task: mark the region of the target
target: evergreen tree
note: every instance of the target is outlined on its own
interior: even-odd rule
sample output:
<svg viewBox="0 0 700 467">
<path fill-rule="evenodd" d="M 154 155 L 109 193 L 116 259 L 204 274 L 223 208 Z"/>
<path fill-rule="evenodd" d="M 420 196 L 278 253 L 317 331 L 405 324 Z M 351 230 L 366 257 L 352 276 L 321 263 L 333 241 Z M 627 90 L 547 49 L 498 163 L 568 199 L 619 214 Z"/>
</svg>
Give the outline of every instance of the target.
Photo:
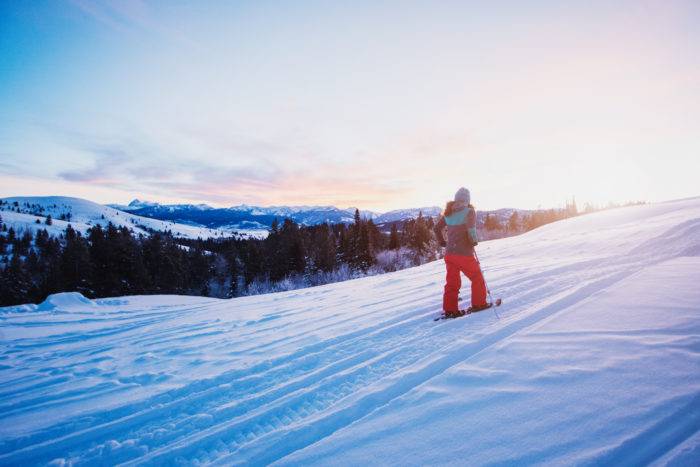
<svg viewBox="0 0 700 467">
<path fill-rule="evenodd" d="M 337 250 L 335 237 L 331 228 L 328 224 L 324 223 L 319 226 L 314 233 L 316 233 L 313 244 L 315 246 L 314 253 L 314 266 L 316 270 L 327 272 L 333 271 L 337 264 Z"/>
<path fill-rule="evenodd" d="M 143 249 L 144 261 L 152 287 L 152 291 L 158 293 L 184 293 L 186 289 L 183 256 L 182 250 L 174 241 L 171 233 L 155 233 L 144 240 Z"/>
<path fill-rule="evenodd" d="M 408 245 L 415 252 L 417 257 L 424 255 L 427 251 L 432 234 L 425 219 L 422 215 L 422 212 L 419 212 L 419 215 L 416 219 L 407 221 L 405 228 L 408 238 Z"/>
<path fill-rule="evenodd" d="M 303 273 L 306 265 L 305 252 L 301 237 L 301 233 L 297 224 L 290 219 L 285 219 L 281 231 L 281 256 L 278 261 L 284 263 L 282 276 L 283 278 L 291 273 Z"/>
<path fill-rule="evenodd" d="M 492 213 L 487 213 L 487 215 L 484 223 L 484 227 L 485 227 L 487 231 L 492 231 L 499 230 L 501 229 L 501 225 L 499 220 L 497 216 L 490 214 Z"/>
<path fill-rule="evenodd" d="M 8 264 L 4 269 L 0 269 L 0 303 L 4 305 L 13 305 L 25 303 L 29 299 L 32 286 L 30 277 L 24 263 L 19 255 L 13 254 Z"/>
<path fill-rule="evenodd" d="M 514 210 L 510 217 L 508 223 L 508 230 L 511 232 L 518 232 L 520 227 L 519 224 L 519 219 L 518 212 Z"/>
<path fill-rule="evenodd" d="M 247 288 L 255 279 L 263 277 L 267 272 L 269 278 L 269 270 L 265 270 L 264 244 L 259 240 L 253 240 L 248 243 L 247 247 L 241 251 L 241 257 L 244 267 L 244 283 Z"/>
<path fill-rule="evenodd" d="M 381 233 L 371 218 L 366 221 L 369 238 L 371 252 L 375 252 L 385 248 L 386 243 L 384 239 L 385 236 Z"/>
<path fill-rule="evenodd" d="M 148 275 L 143 260 L 141 245 L 132 235 L 128 228 L 123 226 L 118 229 L 111 223 L 107 227 L 105 240 L 109 251 L 108 261 L 113 274 L 111 288 L 114 294 L 118 295 L 142 293 L 148 285 Z"/>
<path fill-rule="evenodd" d="M 397 250 L 399 247 L 399 238 L 396 223 L 392 224 L 389 241 L 389 246 L 388 246 L 390 250 Z"/>
<path fill-rule="evenodd" d="M 65 244 L 60 259 L 60 268 L 61 290 L 68 291 L 77 291 L 89 297 L 94 295 L 91 287 L 90 280 L 93 276 L 89 250 L 86 240 L 69 225 L 65 232 Z"/>
<path fill-rule="evenodd" d="M 244 265 L 239 253 L 239 248 L 235 241 L 224 242 L 224 248 L 220 254 L 224 257 L 228 266 L 228 283 L 228 289 L 223 291 L 222 292 L 222 298 L 229 298 L 238 296 L 243 291 L 244 285 L 242 282 Z"/>
<path fill-rule="evenodd" d="M 89 229 L 88 235 L 89 247 L 89 253 L 91 265 L 92 278 L 91 283 L 92 288 L 95 294 L 100 297 L 110 296 L 110 292 L 112 288 L 113 276 L 110 270 L 110 256 L 109 247 L 106 242 L 105 233 L 100 224 L 98 224 Z M 66 230 L 66 235 L 73 230 L 70 226 Z"/>
<path fill-rule="evenodd" d="M 229 263 L 224 255 L 217 254 L 211 263 L 207 262 L 207 267 L 209 270 L 210 279 L 202 285 L 206 289 L 199 293 L 199 295 L 207 295 L 220 298 L 231 298 L 231 280 L 232 280 Z M 205 263 L 197 261 L 198 263 L 203 265 Z"/>
</svg>

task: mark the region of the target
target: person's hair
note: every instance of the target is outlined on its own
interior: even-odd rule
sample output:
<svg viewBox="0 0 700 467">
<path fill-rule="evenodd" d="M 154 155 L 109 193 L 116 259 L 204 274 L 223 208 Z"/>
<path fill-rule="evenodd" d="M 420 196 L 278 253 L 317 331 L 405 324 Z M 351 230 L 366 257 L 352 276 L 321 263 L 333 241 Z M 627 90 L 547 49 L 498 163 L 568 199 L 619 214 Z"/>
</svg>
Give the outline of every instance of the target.
<svg viewBox="0 0 700 467">
<path fill-rule="evenodd" d="M 446 216 L 450 216 L 453 212 L 454 201 L 448 201 L 444 210 L 444 215 Z"/>
<path fill-rule="evenodd" d="M 454 206 L 455 208 L 456 201 L 451 200 L 446 203 L 446 206 L 444 210 L 444 216 L 448 216 L 452 215 L 455 211 Z M 473 205 L 469 204 L 467 207 L 474 209 Z"/>
</svg>

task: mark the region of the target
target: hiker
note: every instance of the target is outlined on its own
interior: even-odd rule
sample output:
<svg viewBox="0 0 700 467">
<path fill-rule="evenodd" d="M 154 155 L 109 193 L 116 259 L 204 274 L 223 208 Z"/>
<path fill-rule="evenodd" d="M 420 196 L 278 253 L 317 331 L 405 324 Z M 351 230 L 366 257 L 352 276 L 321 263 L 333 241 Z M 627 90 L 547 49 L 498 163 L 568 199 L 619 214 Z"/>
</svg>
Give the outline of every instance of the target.
<svg viewBox="0 0 700 467">
<path fill-rule="evenodd" d="M 462 186 L 456 193 L 453 201 L 448 201 L 444 213 L 434 229 L 440 246 L 446 247 L 446 253 L 444 258 L 446 266 L 446 281 L 443 298 L 443 310 L 446 317 L 461 315 L 458 305 L 458 297 L 461 284 L 461 277 L 460 273 L 464 273 L 471 281 L 471 298 L 472 312 L 488 307 L 486 286 L 479 263 L 475 257 L 474 248 L 478 242 L 476 230 L 476 213 L 474 208 L 470 203 L 470 191 Z M 447 242 L 442 233 L 446 226 L 447 230 Z"/>
</svg>

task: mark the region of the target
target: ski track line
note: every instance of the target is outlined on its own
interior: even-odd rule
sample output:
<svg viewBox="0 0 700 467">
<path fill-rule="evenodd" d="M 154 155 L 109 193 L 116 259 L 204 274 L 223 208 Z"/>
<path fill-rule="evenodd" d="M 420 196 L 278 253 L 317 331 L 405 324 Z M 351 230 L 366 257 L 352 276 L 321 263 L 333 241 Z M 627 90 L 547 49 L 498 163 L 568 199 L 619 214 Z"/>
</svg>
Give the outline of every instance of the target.
<svg viewBox="0 0 700 467">
<path fill-rule="evenodd" d="M 383 327 L 379 326 L 374 326 L 375 329 L 371 332 L 376 333 L 384 334 L 388 331 L 391 331 L 391 327 Z M 180 399 L 187 404 L 194 402 L 191 392 L 186 391 L 184 396 Z M 305 359 L 311 356 L 305 351 L 303 349 L 300 353 Z M 410 320 L 403 320 L 410 322 L 422 321 L 422 318 L 415 318 Z M 322 348 L 316 353 L 325 353 L 329 348 Z M 380 342 L 392 342 L 385 339 L 381 339 Z M 330 359 L 331 362 L 337 357 L 335 356 L 331 356 Z M 171 404 L 167 404 L 167 407 L 162 407 L 165 409 L 169 409 Z M 348 344 L 348 342 L 342 342 L 342 341 L 338 344 Z M 298 362 L 298 359 L 295 358 L 291 361 Z M 65 432 L 65 426 L 63 426 L 61 431 Z M 272 366 L 273 371 L 278 367 Z M 202 396 L 208 396 L 211 395 L 207 393 Z M 394 323 L 395 326 L 402 323 Z M 49 433 L 45 433 L 43 434 L 49 435 Z M 91 416 L 95 416 L 92 413 Z M 103 419 L 104 417 L 98 417 Z M 109 425 L 113 425 L 110 422 Z M 284 369 L 287 371 L 289 369 Z M 284 375 L 284 372 L 281 373 Z M 329 342 L 325 342 L 326 344 Z"/>
<path fill-rule="evenodd" d="M 11 403 L 0 406 L 0 412 L 4 418 L 19 413 L 30 413 L 42 408 L 48 407 L 59 404 L 63 402 L 70 402 L 83 399 L 88 399 L 94 395 L 101 395 L 119 390 L 124 388 L 116 382 L 106 381 L 96 385 L 77 388 L 58 393 L 52 393 L 49 395 L 39 396 L 32 399 L 16 400 Z"/>
<path fill-rule="evenodd" d="M 532 295 L 537 295 L 537 293 L 542 291 L 541 281 L 532 281 L 540 286 L 538 288 L 534 287 L 528 283 L 523 285 L 521 281 L 519 288 L 528 291 Z M 337 321 L 326 326 L 320 327 L 315 330 L 319 330 L 335 326 L 342 322 L 362 321 L 357 318 L 364 318 L 365 315 L 354 315 L 350 318 L 342 321 Z M 430 296 L 423 299 L 428 302 L 427 307 L 434 311 L 436 301 L 434 297 Z M 515 287 L 512 292 L 508 291 L 507 293 L 510 298 L 508 303 L 512 303 L 512 299 L 518 297 L 518 291 Z M 246 351 L 253 351 L 261 348 L 265 348 L 274 343 L 268 343 L 246 349 Z M 545 286 L 552 290 L 561 290 L 561 284 L 559 287 L 551 283 L 554 281 L 549 281 Z M 573 284 L 580 281 L 580 278 L 572 278 L 565 284 L 570 286 L 569 281 Z M 291 337 L 300 337 L 302 338 L 308 334 L 307 332 L 302 332 Z M 289 343 L 289 338 L 287 337 L 279 341 L 283 343 Z M 414 299 L 410 304 L 416 305 L 416 301 Z M 600 274 L 600 270 L 598 269 L 593 273 Z M 415 307 L 410 313 L 415 313 Z M 368 313 L 368 315 L 373 315 L 376 313 Z"/>
<path fill-rule="evenodd" d="M 164 312 L 162 318 L 153 318 L 145 321 L 138 321 L 125 327 L 119 326 L 104 328 L 94 331 L 85 333 L 77 332 L 71 332 L 56 336 L 52 340 L 48 340 L 44 337 L 40 338 L 34 338 L 18 339 L 13 342 L 13 347 L 18 350 L 62 346 L 68 343 L 82 343 L 87 340 L 117 335 L 125 333 L 178 317 L 189 315 L 191 312 L 204 307 L 199 307 L 181 310 L 177 312 Z"/>
<path fill-rule="evenodd" d="M 173 445 L 162 446 L 142 457 L 129 461 L 124 465 L 133 465 L 143 462 L 161 464 L 184 458 L 189 458 L 210 446 L 224 444 L 234 452 L 220 460 L 225 463 L 234 461 L 242 452 L 251 451 L 251 456 L 242 456 L 253 464 L 264 464 L 274 461 L 329 435 L 341 427 L 351 423 L 379 407 L 490 346 L 554 314 L 588 296 L 589 292 L 618 281 L 631 273 L 626 272 L 591 283 L 522 318 L 464 345 L 462 339 L 456 345 L 452 335 L 447 347 L 455 349 L 436 359 L 428 348 L 434 348 L 434 342 L 424 348 L 400 348 L 388 357 L 388 364 L 395 357 L 403 362 L 385 366 L 389 371 L 371 373 L 372 368 L 366 365 L 355 370 L 369 374 L 350 387 L 342 387 L 348 378 L 338 377 L 341 386 L 307 388 L 297 399 L 291 399 L 295 404 L 290 407 L 288 403 L 277 406 L 257 407 L 258 415 L 247 414 L 243 420 L 233 419 L 191 435 Z M 274 423 L 287 415 L 293 422 L 317 414 L 324 429 L 320 429 L 317 423 L 309 424 L 297 429 L 285 431 L 286 424 Z M 392 381 L 388 388 L 362 396 L 353 389 L 381 380 Z M 358 394 L 360 400 L 349 407 L 336 409 L 328 415 L 319 414 L 344 398 Z M 402 373 L 396 371 L 404 370 L 417 362 L 425 362 L 424 366 Z M 295 417 L 299 406 L 306 412 L 303 417 Z M 281 442 L 277 439 L 281 430 L 285 439 Z M 264 444 L 259 449 L 255 448 L 255 441 Z M 286 452 L 281 452 L 286 446 L 295 446 Z M 315 392 L 319 392 L 322 400 L 318 401 Z M 263 442 L 269 435 L 274 441 Z M 387 360 L 386 355 L 379 357 Z"/>
<path fill-rule="evenodd" d="M 375 326 L 375 328 L 379 328 L 373 332 L 375 332 L 375 333 L 379 332 L 383 333 L 391 329 L 385 326 L 383 328 L 380 324 L 380 326 Z M 309 353 L 302 350 L 303 351 L 299 352 L 304 358 L 306 358 L 310 357 Z M 186 392 L 184 397 L 182 399 L 186 402 L 189 397 L 191 397 L 191 393 L 187 392 Z M 317 354 L 320 353 L 326 353 L 327 349 L 328 348 L 323 348 L 318 351 Z M 299 360 L 295 358 L 294 357 L 293 362 L 299 362 Z M 273 371 L 277 368 L 273 366 Z M 417 322 L 417 319 L 412 320 Z M 344 342 L 340 342 L 341 345 Z M 282 374 L 284 375 L 284 371 Z M 333 361 L 332 358 L 331 361 Z M 385 339 L 383 340 L 386 341 Z"/>
<path fill-rule="evenodd" d="M 649 465 L 667 453 L 700 430 L 700 396 L 695 395 L 689 402 L 682 405 L 680 409 L 669 415 L 652 423 L 648 428 L 626 440 L 606 453 L 590 461 L 587 465 Z"/>
<path fill-rule="evenodd" d="M 388 320 L 380 323 L 375 326 L 358 330 L 357 332 L 349 333 L 341 337 L 346 337 L 346 339 L 342 339 L 334 344 L 337 346 L 346 343 L 352 342 L 356 339 L 360 338 L 360 339 L 367 335 L 368 329 L 373 329 L 374 332 L 382 333 L 387 331 L 386 330 L 388 326 L 390 328 L 394 326 L 399 327 L 404 326 L 418 322 L 424 320 L 424 315 L 419 313 L 425 313 L 420 311 L 416 312 L 415 308 L 409 313 L 405 313 L 402 318 L 408 317 L 407 319 L 397 320 L 393 320 L 395 322 L 391 323 L 392 320 Z M 338 339 L 331 339 L 333 340 L 323 341 L 317 345 L 318 349 L 318 352 L 324 352 L 329 346 L 328 344 L 334 341 L 338 341 Z M 582 272 L 580 271 L 574 271 L 582 265 L 572 265 L 571 267 L 565 268 L 569 273 L 576 272 Z M 174 313 L 167 316 L 163 317 L 162 321 L 173 318 Z M 208 305 L 205 307 L 198 307 L 201 308 L 205 308 L 210 307 L 213 305 L 219 305 L 218 301 Z M 25 449 L 20 449 L 20 451 L 25 451 L 26 447 L 27 448 L 39 447 L 39 445 L 35 445 L 31 446 L 25 446 Z M 182 399 L 186 399 L 193 394 L 187 392 Z M 402 340 L 394 347 L 404 345 L 406 342 Z M 140 415 L 137 413 L 135 414 L 130 414 L 125 417 L 126 418 L 136 415 L 136 416 Z M 108 428 L 114 424 L 109 423 L 104 426 L 104 428 Z M 109 430 L 105 430 L 103 434 L 112 434 Z M 134 423 L 131 423 L 128 425 L 132 425 L 138 422 L 140 420 L 133 420 Z M 14 453 L 10 453 L 10 455 L 19 454 L 19 451 L 15 451 Z M 308 349 L 302 349 L 301 353 L 306 352 Z M 153 323 L 153 321 L 149 321 L 146 325 L 149 325 Z M 337 322 L 335 323 L 331 323 L 330 326 L 339 324 Z M 78 440 L 75 441 L 82 442 L 86 440 L 84 439 Z M 435 308 L 432 306 L 427 312 Z M 120 420 L 116 420 L 116 424 L 117 426 Z M 69 445 L 64 445 L 65 449 L 69 447 Z M 66 436 L 71 438 L 72 433 Z M 567 282 L 572 280 L 574 278 L 569 278 Z M 88 414 L 88 416 L 93 416 L 96 414 Z M 416 313 L 421 314 L 416 318 Z M 95 433 L 96 436 L 90 438 L 92 439 L 99 434 Z M 87 429 L 86 432 L 90 432 L 90 429 Z M 353 336 L 348 339 L 348 335 Z M 59 448 L 59 444 L 54 447 Z M 549 271 L 550 275 L 554 272 Z M 215 389 L 218 387 L 214 386 L 212 387 Z M 343 320 L 346 321 L 352 321 L 351 319 L 349 320 Z M 185 403 L 189 405 L 189 401 Z M 0 456 L 0 460 L 4 456 Z M 376 311 L 373 313 L 367 313 L 372 314 L 376 313 Z M 179 316 L 183 313 L 178 313 Z M 274 370 L 274 363 L 272 366 Z M 268 372 L 270 369 L 268 365 Z M 117 430 L 122 432 L 124 430 Z M 509 296 L 513 296 L 511 293 Z M 215 322 L 210 324 L 216 324 Z M 309 332 L 315 332 L 313 330 Z M 121 428 L 125 428 L 123 425 Z M 134 460 L 138 462 L 138 459 Z M 301 336 L 305 334 L 300 334 Z M 541 293 L 541 289 L 539 292 Z"/>
<path fill-rule="evenodd" d="M 402 298 L 407 295 L 411 295 L 411 299 L 393 305 L 371 310 L 367 312 L 354 314 L 349 316 L 345 313 L 340 312 L 333 314 L 326 314 L 319 317 L 318 310 L 308 307 L 306 312 L 310 314 L 309 318 L 299 322 L 293 321 L 295 327 L 301 327 L 307 324 L 314 324 L 312 325 L 325 324 L 322 326 L 316 326 L 316 330 L 322 329 L 335 325 L 354 321 L 365 322 L 367 317 L 378 316 L 388 316 L 384 311 L 395 310 L 400 310 L 408 306 L 415 306 L 417 301 L 414 293 L 408 292 L 407 292 L 398 295 Z M 268 328 L 257 329 L 249 333 L 243 333 L 239 336 L 243 338 L 257 336 L 265 332 L 278 330 L 286 328 L 289 323 L 271 326 Z M 356 309 L 366 308 L 369 304 L 357 304 L 352 307 Z M 432 297 L 423 297 L 422 300 L 428 301 L 433 305 Z M 336 319 L 345 315 L 346 318 L 340 320 Z M 412 308 L 406 311 L 414 310 Z"/>
<path fill-rule="evenodd" d="M 179 330 L 180 334 L 182 332 L 182 328 L 178 328 L 178 330 L 172 332 L 178 332 Z M 102 349 L 104 348 L 104 344 L 102 344 L 98 347 Z M 81 351 L 76 353 L 84 353 L 83 350 L 85 349 L 81 349 Z M 225 340 L 225 342 L 230 344 L 230 340 Z M 72 356 L 74 353 L 71 353 Z M 194 329 L 193 327 L 192 329 Z"/>
<path fill-rule="evenodd" d="M 379 388 L 364 394 L 357 394 L 357 399 L 326 414 L 320 414 L 317 420 L 261 437 L 257 442 L 214 460 L 219 464 L 230 464 L 236 462 L 242 462 L 258 465 L 268 464 L 282 459 L 297 450 L 302 449 L 365 417 L 372 412 L 451 368 L 477 355 L 484 350 L 493 346 L 514 335 L 542 322 L 587 297 L 593 292 L 609 286 L 629 276 L 632 272 L 624 271 L 613 276 L 589 283 L 552 301 L 548 304 L 499 328 L 494 332 L 482 335 L 478 340 L 469 340 L 465 337 L 451 346 L 448 352 L 438 356 L 430 356 L 422 360 L 423 365 L 388 377 Z"/>
<path fill-rule="evenodd" d="M 200 335 L 192 335 L 189 337 L 197 337 Z M 213 333 L 208 333 L 211 334 L 215 334 Z"/>
<path fill-rule="evenodd" d="M 357 323 L 366 322 L 368 317 L 373 317 L 374 313 L 368 313 L 369 316 L 361 315 L 359 316 L 341 320 L 298 333 L 293 335 L 289 335 L 272 341 L 246 348 L 241 350 L 243 352 L 262 352 L 265 350 L 275 349 L 277 345 L 284 345 L 286 346 L 305 342 L 310 334 L 314 334 L 326 329 Z M 349 333 L 353 339 L 367 333 L 366 331 L 371 329 L 371 332 L 380 331 L 385 328 L 412 321 L 419 321 L 416 316 L 417 310 L 414 308 L 398 314 L 394 314 L 392 318 L 384 320 L 373 326 L 361 329 L 354 333 Z M 431 300 L 431 304 L 425 306 L 421 309 L 432 311 L 435 307 Z M 389 316 L 385 314 L 379 316 Z"/>
<path fill-rule="evenodd" d="M 150 415 L 167 415 L 167 410 L 171 409 L 174 404 L 178 402 L 183 402 L 188 405 L 204 398 L 211 396 L 211 392 L 218 390 L 222 383 L 222 379 L 225 381 L 235 378 L 236 373 L 243 377 L 256 376 L 249 373 L 250 368 L 242 370 L 234 370 L 232 375 L 227 373 L 218 378 L 210 382 L 209 392 L 202 392 L 193 397 L 192 388 L 187 387 L 176 390 L 183 395 L 178 399 L 172 402 L 166 403 L 161 407 L 150 407 Z M 315 354 L 309 354 L 304 348 L 291 356 L 284 356 L 276 362 L 272 361 L 262 362 L 262 365 L 267 372 L 278 368 L 278 364 L 286 362 L 297 365 L 303 364 L 307 358 L 313 357 Z M 149 410 L 147 407 L 146 412 L 127 414 L 119 419 L 108 422 L 100 427 L 95 427 L 84 431 L 95 431 L 94 435 L 97 436 L 101 433 L 106 434 L 111 433 L 103 431 L 112 427 L 122 420 L 126 419 L 130 419 L 130 424 L 142 422 L 144 418 L 138 415 L 148 415 Z M 65 441 L 76 436 L 85 434 L 84 432 L 72 433 L 58 439 L 50 439 L 52 433 L 43 432 L 43 438 L 49 437 L 48 443 L 53 444 L 61 441 Z M 327 352 L 329 341 L 325 341 L 313 346 L 318 348 L 316 354 L 323 353 Z M 159 406 L 158 400 L 167 399 L 167 395 L 157 395 L 154 401 L 147 401 Z M 371 327 L 372 332 L 382 332 L 388 328 L 378 325 Z M 98 419 L 109 418 L 102 414 L 89 414 L 88 417 L 93 418 L 97 415 L 101 415 Z M 60 426 L 56 428 L 65 434 L 66 426 Z M 42 443 L 34 445 L 34 447 L 47 447 L 47 444 Z M 353 335 L 362 334 L 366 329 L 351 333 Z M 283 375 L 290 369 L 282 367 Z M 336 344 L 347 344 L 344 339 Z M 77 444 L 87 440 L 83 437 Z M 63 443 L 59 444 L 63 444 L 63 448 L 69 448 Z M 4 457 L 0 454 L 0 461 Z M 252 388 L 244 388 L 249 391 Z M 103 428 L 101 431 L 96 428 Z M 26 446 L 27 449 L 33 446 Z M 90 439 L 94 439 L 93 435 Z"/>
</svg>

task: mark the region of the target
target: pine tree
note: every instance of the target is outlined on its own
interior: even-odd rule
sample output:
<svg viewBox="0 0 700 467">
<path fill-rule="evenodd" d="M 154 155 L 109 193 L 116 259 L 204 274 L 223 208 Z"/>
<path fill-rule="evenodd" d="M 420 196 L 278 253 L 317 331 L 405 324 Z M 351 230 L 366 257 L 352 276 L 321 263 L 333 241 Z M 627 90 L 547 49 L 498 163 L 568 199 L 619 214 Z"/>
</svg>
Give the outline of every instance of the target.
<svg viewBox="0 0 700 467">
<path fill-rule="evenodd" d="M 26 302 L 30 294 L 31 284 L 31 280 L 24 264 L 19 255 L 14 254 L 8 264 L 4 269 L 0 269 L 0 305 L 5 306 L 21 304 Z"/>
<path fill-rule="evenodd" d="M 113 293 L 118 295 L 142 293 L 148 284 L 148 277 L 143 260 L 143 256 L 141 245 L 132 235 L 128 228 L 123 226 L 118 229 L 110 223 L 106 232 L 106 241 L 109 248 L 109 263 L 113 273 L 113 280 L 112 289 Z"/>
<path fill-rule="evenodd" d="M 61 289 L 65 291 L 77 291 L 89 297 L 94 295 L 90 285 L 90 279 L 92 275 L 92 266 L 90 260 L 90 254 L 87 243 L 84 238 L 69 225 L 65 232 L 65 245 L 62 252 L 60 262 Z"/>
<path fill-rule="evenodd" d="M 517 211 L 513 211 L 509 219 L 508 224 L 508 230 L 511 232 L 518 232 L 520 227 L 519 224 L 519 218 L 518 213 Z"/>
<path fill-rule="evenodd" d="M 432 237 L 432 234 L 421 212 L 419 212 L 419 216 L 415 219 L 408 221 L 405 228 L 408 232 L 408 240 L 409 246 L 415 253 L 418 261 L 426 252 L 430 241 Z"/>
<path fill-rule="evenodd" d="M 374 259 L 371 248 L 369 234 L 369 230 L 367 224 L 363 223 L 360 227 L 359 239 L 357 244 L 356 257 L 356 266 L 360 268 L 362 271 L 366 272 L 370 266 L 374 263 Z"/>
<path fill-rule="evenodd" d="M 487 215 L 484 224 L 485 229 L 489 231 L 500 230 L 501 228 L 501 224 L 497 216 L 490 214 L 492 213 L 487 213 Z"/>
<path fill-rule="evenodd" d="M 327 223 L 323 223 L 316 230 L 315 240 L 312 244 L 315 246 L 314 255 L 314 265 L 317 271 L 329 272 L 336 268 L 337 260 L 337 250 L 335 237 L 331 228 Z"/>
<path fill-rule="evenodd" d="M 89 253 L 91 265 L 91 286 L 96 296 L 100 297 L 109 296 L 112 284 L 109 258 L 110 254 L 103 229 L 101 225 L 97 224 L 88 231 Z M 66 235 L 73 230 L 70 226 L 66 230 Z"/>
<path fill-rule="evenodd" d="M 399 238 L 396 223 L 392 224 L 389 241 L 389 246 L 388 246 L 390 250 L 397 250 L 399 247 Z"/>
<path fill-rule="evenodd" d="M 375 252 L 385 248 L 385 236 L 381 233 L 376 225 L 372 219 L 368 219 L 366 222 L 368 232 L 371 252 Z"/>
</svg>

